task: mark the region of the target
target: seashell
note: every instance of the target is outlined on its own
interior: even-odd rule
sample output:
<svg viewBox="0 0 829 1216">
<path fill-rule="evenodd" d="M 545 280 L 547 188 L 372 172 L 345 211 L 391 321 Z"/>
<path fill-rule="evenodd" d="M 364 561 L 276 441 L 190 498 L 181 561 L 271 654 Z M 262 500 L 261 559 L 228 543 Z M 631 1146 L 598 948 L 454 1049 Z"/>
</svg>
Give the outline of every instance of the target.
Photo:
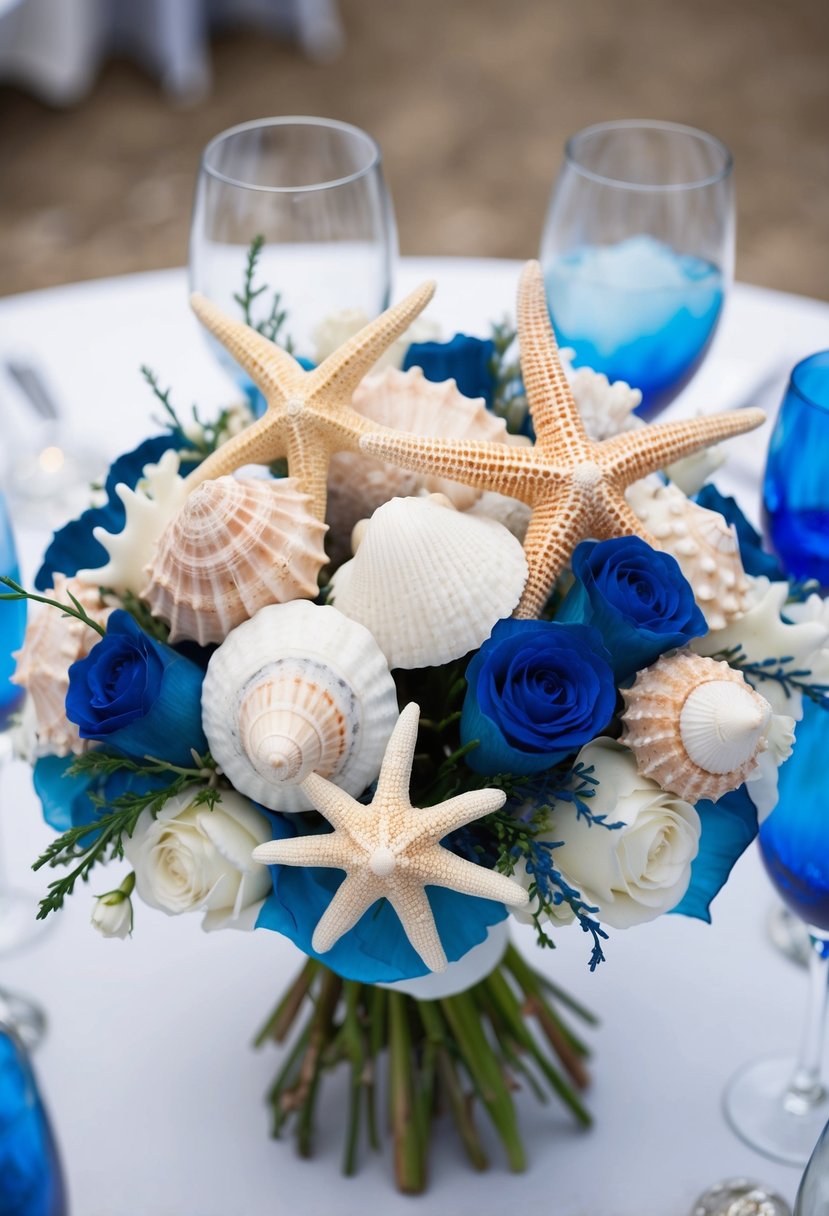
<svg viewBox="0 0 829 1216">
<path fill-rule="evenodd" d="M 469 510 L 468 514 L 492 519 L 505 527 L 523 544 L 532 513 L 531 508 L 525 503 L 494 491 L 485 491 Z"/>
<path fill-rule="evenodd" d="M 670 657 L 663 657 L 639 674 L 631 689 L 621 689 L 625 703 L 622 742 L 634 752 L 640 772 L 667 790 L 692 803 L 702 799 L 715 800 L 742 784 L 758 766 L 758 756 L 765 750 L 773 718 L 771 705 L 748 684 L 740 672 L 724 663 L 683 651 Z"/>
<path fill-rule="evenodd" d="M 22 648 L 16 653 L 17 665 L 12 681 L 25 688 L 35 712 L 35 756 L 50 754 L 62 757 L 83 752 L 89 747 L 89 742 L 80 738 L 78 727 L 66 718 L 65 699 L 69 684 L 68 671 L 73 663 L 85 657 L 100 639 L 96 632 L 76 618 L 64 615 L 53 607 L 44 607 L 34 615 L 27 627 Z M 45 594 L 69 606 L 70 595 L 74 596 L 93 620 L 104 626 L 112 609 L 104 603 L 97 589 L 55 573 L 53 588 Z"/>
<path fill-rule="evenodd" d="M 314 346 L 314 362 L 318 365 L 337 350 L 370 322 L 371 318 L 364 311 L 354 308 L 348 308 L 327 316 L 316 326 L 311 335 Z M 403 334 L 384 350 L 374 366 L 378 369 L 390 366 L 400 369 L 410 345 L 415 344 L 440 340 L 440 327 L 432 319 L 421 314 L 415 318 Z"/>
<path fill-rule="evenodd" d="M 193 639 L 203 645 L 224 640 L 231 630 L 267 605 L 318 595 L 317 577 L 326 559 L 322 541 L 326 528 L 310 511 L 311 498 L 299 490 L 296 480 L 239 479 L 225 476 L 201 484 L 191 493 L 165 530 L 147 569 L 148 581 L 141 594 L 155 614 L 171 626 L 170 640 Z"/>
<path fill-rule="evenodd" d="M 377 777 L 387 742 L 398 717 L 396 691 L 385 658 L 367 630 L 335 609 L 299 600 L 285 604 L 268 606 L 232 631 L 210 660 L 203 688 L 203 726 L 214 758 L 236 789 L 273 810 L 295 812 L 311 809 L 312 804 L 298 786 L 313 771 L 357 796 Z"/>
<path fill-rule="evenodd" d="M 414 367 L 404 373 L 391 366 L 363 378 L 353 395 L 352 404 L 360 414 L 379 425 L 424 435 L 481 440 L 494 442 L 507 441 L 505 422 L 486 409 L 483 399 L 469 399 L 461 394 L 453 380 L 438 383 L 427 380 L 420 368 Z M 479 497 L 479 491 L 442 478 L 408 472 L 360 453 L 338 453 L 332 459 L 329 469 L 328 495 L 329 549 L 333 564 L 337 565 L 348 557 L 348 538 L 356 522 L 371 515 L 378 507 L 392 498 L 415 496 L 422 490 L 445 493 L 459 510 L 470 508 Z"/>
<path fill-rule="evenodd" d="M 369 628 L 392 668 L 419 668 L 447 663 L 480 646 L 498 620 L 509 615 L 517 603 L 527 578 L 527 563 L 521 544 L 501 525 L 492 520 L 457 511 L 436 495 L 420 498 L 395 498 L 377 509 L 364 532 L 356 556 L 337 571 L 332 581 L 332 600 L 341 612 Z"/>
<path fill-rule="evenodd" d="M 645 424 L 634 412 L 642 400 L 641 391 L 620 380 L 611 383 L 605 374 L 586 367 L 570 370 L 570 387 L 586 432 L 590 439 L 601 441 Z"/>
<path fill-rule="evenodd" d="M 655 479 L 645 479 L 633 483 L 626 492 L 627 501 L 659 548 L 676 559 L 711 630 L 723 629 L 729 621 L 742 615 L 746 609 L 749 586 L 742 564 L 735 529 L 728 526 L 720 514 L 699 506 L 686 497 L 675 485 L 663 485 Z"/>
</svg>

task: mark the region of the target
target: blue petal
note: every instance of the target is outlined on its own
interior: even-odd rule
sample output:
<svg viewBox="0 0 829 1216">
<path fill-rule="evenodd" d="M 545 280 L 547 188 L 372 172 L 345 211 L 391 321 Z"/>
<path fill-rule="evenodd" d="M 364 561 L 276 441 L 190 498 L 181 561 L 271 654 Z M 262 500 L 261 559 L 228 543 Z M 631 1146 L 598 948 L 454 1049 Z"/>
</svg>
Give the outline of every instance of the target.
<svg viewBox="0 0 829 1216">
<path fill-rule="evenodd" d="M 726 794 L 715 803 L 703 800 L 695 805 L 702 823 L 702 830 L 699 853 L 692 864 L 691 882 L 683 900 L 674 908 L 673 912 L 711 922 L 710 904 L 725 884 L 735 863 L 756 836 L 758 828 L 757 812 L 744 786 Z"/>
<path fill-rule="evenodd" d="M 366 912 L 356 926 L 341 938 L 331 950 L 321 955 L 312 950 L 311 940 L 315 928 L 343 879 L 341 870 L 274 865 L 270 867 L 274 889 L 260 911 L 255 927 L 281 932 L 308 955 L 317 958 L 344 978 L 367 983 L 390 982 L 427 974 L 428 970 L 409 943 L 398 917 L 387 901 L 378 902 Z M 503 904 L 436 887 L 428 887 L 427 894 L 448 961 L 456 961 L 486 937 L 488 927 L 506 918 L 507 910 Z M 297 825 L 292 817 L 265 812 L 270 816 L 276 840 L 297 835 Z"/>
<path fill-rule="evenodd" d="M 45 821 L 57 832 L 65 832 L 71 828 L 93 823 L 106 813 L 106 807 L 97 807 L 89 794 L 96 793 L 109 802 L 127 792 L 141 793 L 170 784 L 165 776 L 151 777 L 125 772 L 117 772 L 106 778 L 87 772 L 72 775 L 68 771 L 75 760 L 76 756 L 58 757 L 51 754 L 36 761 L 33 774 L 34 788 L 40 800 Z"/>
<path fill-rule="evenodd" d="M 411 344 L 402 363 L 404 372 L 414 366 L 421 367 L 427 380 L 439 382 L 454 378 L 461 393 L 468 398 L 484 398 L 488 407 L 492 407 L 495 385 L 492 364 L 495 349 L 492 340 L 477 338 L 457 333 L 450 342 L 444 343 L 433 342 Z"/>
</svg>

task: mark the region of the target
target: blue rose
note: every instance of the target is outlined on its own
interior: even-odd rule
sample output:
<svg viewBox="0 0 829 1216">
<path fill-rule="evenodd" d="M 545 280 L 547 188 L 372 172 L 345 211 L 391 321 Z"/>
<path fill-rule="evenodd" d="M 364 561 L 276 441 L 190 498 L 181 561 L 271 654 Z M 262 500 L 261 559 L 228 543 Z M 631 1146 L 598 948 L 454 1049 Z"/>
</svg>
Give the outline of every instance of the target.
<svg viewBox="0 0 829 1216">
<path fill-rule="evenodd" d="M 607 653 L 597 630 L 585 626 L 535 620 L 507 619 L 497 623 L 491 635 L 471 661 L 466 672 L 468 687 L 462 712 L 461 739 L 464 745 L 476 739 L 480 744 L 465 757 L 470 768 L 486 775 L 504 772 L 527 774 L 545 770 L 589 741 L 606 727 L 616 708 L 616 688 Z"/>
<path fill-rule="evenodd" d="M 665 651 L 683 645 L 707 632 L 707 624 L 695 601 L 692 589 L 672 556 L 653 549 L 642 539 L 632 536 L 579 544 L 573 555 L 572 568 L 575 582 L 556 614 L 556 621 L 589 625 L 598 630 L 609 653 L 615 677 L 623 682 L 654 662 Z"/>
<path fill-rule="evenodd" d="M 92 649 L 87 656 L 70 666 L 66 706 L 67 718 L 78 725 L 81 738 L 104 741 L 123 753 L 138 758 L 149 755 L 178 764 L 191 763 L 191 748 L 203 753 L 208 747 L 201 726 L 201 688 L 205 674 L 195 663 L 147 636 L 129 614 L 119 609 L 109 616 L 106 635 Z"/>
<path fill-rule="evenodd" d="M 772 581 L 784 581 L 787 577 L 777 557 L 765 550 L 762 545 L 762 538 L 745 516 L 734 498 L 723 496 L 712 484 L 704 485 L 696 497 L 696 502 L 703 507 L 723 515 L 727 523 L 735 527 L 743 566 L 747 574 L 754 576 L 766 576 Z"/>
<path fill-rule="evenodd" d="M 399 919 L 388 901 L 382 900 L 367 910 L 357 924 L 323 955 L 317 954 L 310 945 L 314 930 L 342 881 L 342 872 L 328 868 L 274 865 L 270 867 L 273 889 L 259 913 L 255 927 L 283 933 L 306 954 L 319 959 L 344 978 L 367 983 L 390 983 L 428 974 L 428 970 L 409 942 Z M 453 963 L 485 939 L 489 927 L 505 919 L 507 911 L 503 904 L 438 887 L 426 887 L 427 895 L 448 960 Z M 270 818 L 276 840 L 298 835 L 303 826 L 295 816 L 260 810 Z"/>
<path fill-rule="evenodd" d="M 89 509 L 56 531 L 44 555 L 44 559 L 35 579 L 35 588 L 42 591 L 52 588 L 56 572 L 72 577 L 81 569 L 100 567 L 108 560 L 107 551 L 93 535 L 93 527 L 100 526 L 112 534 L 121 531 L 125 522 L 124 505 L 115 493 L 116 484 L 123 483 L 133 489 L 142 476 L 145 465 L 157 462 L 167 450 L 182 448 L 183 438 L 174 432 L 145 440 L 135 449 L 118 457 L 111 466 L 105 482 L 107 501 L 103 506 Z M 182 462 L 183 474 L 195 467 L 198 460 Z"/>
<path fill-rule="evenodd" d="M 446 343 L 431 342 L 411 344 L 403 361 L 403 371 L 415 366 L 421 367 L 427 380 L 441 382 L 451 378 L 456 381 L 459 391 L 465 396 L 471 398 L 483 397 L 488 407 L 492 406 L 495 388 L 495 379 L 492 368 L 495 347 L 491 340 L 456 334 L 452 340 Z"/>
</svg>

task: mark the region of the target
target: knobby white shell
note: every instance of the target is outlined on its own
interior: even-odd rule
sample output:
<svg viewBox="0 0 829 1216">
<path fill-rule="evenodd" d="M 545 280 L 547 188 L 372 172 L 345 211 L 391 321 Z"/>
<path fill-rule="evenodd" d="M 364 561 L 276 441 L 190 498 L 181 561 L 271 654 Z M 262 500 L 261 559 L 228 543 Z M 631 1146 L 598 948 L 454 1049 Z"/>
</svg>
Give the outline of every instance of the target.
<svg viewBox="0 0 829 1216">
<path fill-rule="evenodd" d="M 205 482 L 193 491 L 165 529 L 147 569 L 148 582 L 141 592 L 154 614 L 170 624 L 172 642 L 188 637 L 204 644 L 223 641 L 232 629 L 267 605 L 317 595 L 317 577 L 326 559 L 323 542 L 326 527 L 311 513 L 309 496 L 301 491 L 296 480 L 239 479 L 225 476 Z"/>
<path fill-rule="evenodd" d="M 16 653 L 17 665 L 13 681 L 26 689 L 35 711 L 35 756 L 51 754 L 63 757 L 71 753 L 80 755 L 90 744 L 81 739 L 76 725 L 66 718 L 65 699 L 69 684 L 68 672 L 71 665 L 85 656 L 100 639 L 98 633 L 76 618 L 64 615 L 55 607 L 44 607 L 34 614 L 27 627 L 22 648 Z M 104 626 L 112 609 L 102 601 L 98 589 L 55 573 L 53 588 L 46 593 L 48 597 L 70 606 L 70 594 L 77 599 L 91 619 Z"/>
<path fill-rule="evenodd" d="M 734 528 L 727 525 L 723 516 L 693 503 L 676 485 L 662 485 L 655 479 L 643 479 L 630 486 L 626 493 L 627 501 L 661 550 L 672 555 L 677 561 L 711 630 L 723 629 L 729 621 L 740 616 L 746 609 L 749 584 L 744 571 Z"/>
<path fill-rule="evenodd" d="M 440 495 L 421 498 L 396 498 L 377 509 L 366 527 L 355 557 L 338 570 L 332 581 L 332 600 L 341 612 L 369 628 L 392 668 L 416 668 L 444 664 L 481 646 L 498 620 L 509 615 L 518 602 L 527 577 L 527 563 L 521 544 L 501 525 L 492 520 L 457 511 Z"/>
<path fill-rule="evenodd" d="M 321 774 L 354 796 L 360 794 L 378 775 L 384 751 L 398 716 L 396 690 L 385 659 L 367 629 L 333 609 L 298 600 L 291 603 L 264 607 L 255 617 L 234 629 L 210 660 L 202 694 L 203 727 L 214 758 L 236 789 L 273 810 L 295 812 L 310 809 L 312 804 L 298 787 L 312 771 Z"/>
<path fill-rule="evenodd" d="M 682 651 L 670 657 L 662 657 L 653 666 L 641 672 L 631 688 L 621 690 L 625 703 L 622 740 L 635 754 L 639 771 L 672 793 L 692 803 L 704 799 L 715 800 L 743 783 L 758 766 L 758 756 L 765 749 L 772 719 L 772 706 L 746 682 L 741 673 L 727 664 Z"/>
</svg>

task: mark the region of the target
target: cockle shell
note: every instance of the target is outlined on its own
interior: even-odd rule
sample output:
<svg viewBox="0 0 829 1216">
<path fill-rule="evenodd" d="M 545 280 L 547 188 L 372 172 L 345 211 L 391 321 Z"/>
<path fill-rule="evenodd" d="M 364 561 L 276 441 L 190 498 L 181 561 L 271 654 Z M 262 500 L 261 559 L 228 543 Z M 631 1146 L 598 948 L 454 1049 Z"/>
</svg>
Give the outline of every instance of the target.
<svg viewBox="0 0 829 1216">
<path fill-rule="evenodd" d="M 672 555 L 677 561 L 711 630 L 721 629 L 745 611 L 749 586 L 742 564 L 735 529 L 728 526 L 722 515 L 693 503 L 674 485 L 662 485 L 655 479 L 643 479 L 632 484 L 626 492 L 627 501 L 661 550 Z"/>
<path fill-rule="evenodd" d="M 56 607 L 44 606 L 34 615 L 27 627 L 22 648 L 16 653 L 17 665 L 12 681 L 26 689 L 35 713 L 35 756 L 50 754 L 63 757 L 70 754 L 80 754 L 88 748 L 89 742 L 81 739 L 76 725 L 67 720 L 65 708 L 65 699 L 69 684 L 68 671 L 73 663 L 85 657 L 100 638 L 97 632 L 76 618 L 63 615 Z M 55 573 L 53 588 L 45 593 L 48 597 L 70 606 L 70 595 L 74 596 L 93 620 L 104 626 L 112 609 L 100 597 L 99 590 Z"/>
<path fill-rule="evenodd" d="M 498 620 L 509 615 L 517 604 L 527 578 L 527 563 L 521 544 L 501 525 L 489 519 L 457 511 L 440 495 L 419 498 L 396 498 L 377 509 L 364 532 L 356 556 L 338 570 L 332 581 L 332 600 L 343 613 L 369 628 L 392 668 L 417 668 L 444 664 L 480 646 Z"/>
<path fill-rule="evenodd" d="M 505 422 L 487 410 L 483 399 L 470 399 L 460 393 L 454 380 L 436 383 L 426 379 L 421 369 L 414 367 L 404 373 L 391 366 L 364 377 L 353 395 L 352 404 L 360 414 L 381 426 L 424 435 L 498 442 L 507 440 Z M 330 525 L 329 552 L 335 566 L 348 557 L 347 542 L 354 524 L 394 497 L 415 496 L 422 490 L 445 493 L 460 510 L 473 506 L 480 492 L 442 478 L 408 472 L 360 453 L 338 453 L 332 459 L 329 469 L 329 503 L 327 517 Z"/>
<path fill-rule="evenodd" d="M 299 490 L 296 480 L 239 479 L 225 476 L 204 483 L 193 491 L 165 529 L 147 569 L 148 581 L 141 594 L 155 614 L 171 626 L 170 640 L 192 639 L 204 644 L 223 641 L 232 630 L 266 605 L 317 596 L 317 577 L 326 559 L 322 541 L 326 528 L 310 511 L 311 498 Z"/>
<path fill-rule="evenodd" d="M 215 760 L 236 789 L 273 810 L 296 812 L 312 808 L 298 784 L 314 771 L 356 796 L 378 776 L 384 750 L 398 716 L 396 692 L 385 658 L 367 630 L 335 609 L 301 600 L 262 608 L 255 617 L 234 629 L 210 659 L 202 695 L 203 727 Z"/>
<path fill-rule="evenodd" d="M 665 789 L 692 803 L 702 799 L 715 800 L 742 784 L 758 766 L 758 756 L 766 747 L 772 716 L 772 706 L 745 681 L 741 673 L 727 664 L 682 651 L 670 657 L 661 657 L 653 666 L 641 672 L 631 688 L 621 690 L 625 703 L 622 740 L 635 754 L 639 771 Z"/>
</svg>

